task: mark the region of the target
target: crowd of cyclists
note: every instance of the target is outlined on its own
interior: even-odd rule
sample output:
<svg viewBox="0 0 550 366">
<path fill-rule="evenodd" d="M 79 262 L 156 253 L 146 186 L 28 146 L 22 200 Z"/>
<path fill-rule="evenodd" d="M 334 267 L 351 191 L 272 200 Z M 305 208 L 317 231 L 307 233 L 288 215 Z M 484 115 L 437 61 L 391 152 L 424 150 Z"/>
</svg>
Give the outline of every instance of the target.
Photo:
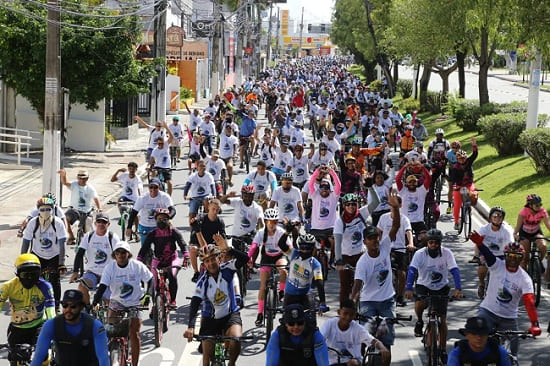
<svg viewBox="0 0 550 366">
<path fill-rule="evenodd" d="M 203 111 L 191 109 L 188 126 L 173 117 L 171 125 L 160 121 L 151 126 L 136 115 L 136 120 L 150 131 L 146 160 L 149 180 L 145 189 L 134 161 L 114 173 L 110 181 L 123 185 L 118 207 L 129 207 L 121 239 L 110 229 L 111 219 L 103 210 L 87 171 L 78 171 L 77 180 L 69 183 L 66 171 L 59 171 L 61 181 L 71 192 L 70 208 L 64 212 L 52 194 L 44 194 L 21 226 L 21 255 L 15 260 L 16 276 L 0 288 L 0 305 L 9 300 L 12 320 L 8 329 L 8 344 L 37 343 L 32 366 L 44 362 L 51 340 L 64 345 L 56 355 L 59 366 L 82 360 L 83 364 L 107 365 L 107 338 L 102 324 L 86 314 L 107 303 L 105 322 L 130 309 L 131 364 L 138 365 L 141 341 L 139 309 L 148 305 L 158 286 L 157 269 L 165 269 L 172 309 L 177 309 L 178 268 L 191 265 L 195 286 L 189 308 L 188 327 L 183 336 L 193 341 L 200 310 L 200 336 L 224 335 L 233 338 L 226 344 L 229 365 L 237 364 L 243 331 L 240 311 L 245 304 L 246 284 L 258 267 L 259 286 L 255 327 L 266 325 L 266 302 L 273 277 L 283 317 L 266 345 L 266 365 L 362 365 L 365 348 L 377 351 L 379 364 L 390 365 L 395 337 L 395 310 L 414 300 L 414 336 L 424 336 L 424 310 L 434 308 L 439 320 L 439 364 L 510 364 L 505 351 L 493 352 L 500 345 L 486 339 L 493 329 L 518 331 L 518 306 L 522 299 L 531 324 L 528 331 L 533 337 L 541 335 L 532 281 L 528 272 L 531 241 L 538 248 L 541 268 L 547 252 L 540 225 L 550 228 L 550 220 L 539 195 L 529 194 L 514 229 L 504 221 L 506 213 L 502 207 L 491 208 L 487 224 L 471 234 L 473 260 L 478 264 L 478 296 L 482 300 L 476 317 L 469 319 L 461 332 L 468 339 L 446 354 L 448 300 L 463 298 L 461 275 L 452 250 L 443 246 L 444 235 L 437 227 L 442 202 L 459 231 L 462 199 L 477 200 L 473 167 L 479 151 L 473 137 L 471 154 L 463 150 L 459 141 L 447 141 L 440 127 L 432 140 L 415 110 L 403 115 L 385 92 L 370 87 L 346 70 L 350 57 L 311 57 L 283 61 L 237 88 L 229 88 L 215 97 Z M 187 154 L 188 174 L 182 191 L 189 208 L 189 229 L 180 230 L 171 223 L 177 212 L 171 196 L 174 184 L 171 172 Z M 324 287 L 329 274 L 338 277 L 338 316 L 317 328 L 315 314 L 329 311 Z M 60 277 L 67 271 L 65 260 L 67 246 L 77 245 L 70 283 L 78 283 L 78 290 L 68 290 L 62 298 Z M 215 342 L 206 338 L 201 344 L 204 366 L 214 357 Z M 231 235 L 220 213 L 226 204 L 235 210 Z M 438 198 L 437 180 L 448 183 L 447 201 Z M 377 319 L 385 324 L 372 334 L 364 324 Z M 518 360 L 518 336 L 513 336 L 509 355 Z M 141 242 L 139 253 L 133 253 L 128 242 L 134 238 Z M 234 177 L 247 168 L 242 186 L 236 187 Z M 263 112 L 268 123 L 260 124 L 257 120 Z"/>
</svg>

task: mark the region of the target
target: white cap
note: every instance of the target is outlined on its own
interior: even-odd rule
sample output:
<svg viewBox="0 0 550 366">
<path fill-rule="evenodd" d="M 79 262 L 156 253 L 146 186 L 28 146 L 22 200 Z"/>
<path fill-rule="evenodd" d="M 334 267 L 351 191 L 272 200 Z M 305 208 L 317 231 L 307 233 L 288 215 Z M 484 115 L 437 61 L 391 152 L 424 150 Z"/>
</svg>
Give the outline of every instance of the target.
<svg viewBox="0 0 550 366">
<path fill-rule="evenodd" d="M 113 249 L 113 252 L 119 249 L 123 249 L 125 250 L 129 253 L 131 253 L 131 249 L 129 243 L 128 243 L 125 241 L 119 241 L 115 246 Z"/>
</svg>

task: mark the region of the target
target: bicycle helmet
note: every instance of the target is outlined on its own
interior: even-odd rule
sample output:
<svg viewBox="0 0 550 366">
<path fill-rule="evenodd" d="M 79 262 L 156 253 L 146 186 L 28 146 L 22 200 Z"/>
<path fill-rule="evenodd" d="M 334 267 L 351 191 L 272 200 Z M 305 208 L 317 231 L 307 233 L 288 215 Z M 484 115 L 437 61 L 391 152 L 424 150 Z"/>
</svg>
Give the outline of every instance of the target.
<svg viewBox="0 0 550 366">
<path fill-rule="evenodd" d="M 435 135 L 444 135 L 444 130 L 441 128 L 437 128 L 435 131 Z"/>
<path fill-rule="evenodd" d="M 489 212 L 489 217 L 491 217 L 494 212 L 500 212 L 502 214 L 502 218 L 504 219 L 506 214 L 505 210 L 502 207 L 498 206 L 494 206 L 496 207 L 492 207 Z"/>
<path fill-rule="evenodd" d="M 526 198 L 526 205 L 537 204 L 538 204 L 542 203 L 542 199 L 539 195 L 535 194 L 528 194 Z"/>
<path fill-rule="evenodd" d="M 358 198 L 356 194 L 352 193 L 348 193 L 344 195 L 342 199 L 343 204 L 345 204 L 349 202 L 357 202 L 358 200 Z"/>
<path fill-rule="evenodd" d="M 264 219 L 267 220 L 279 220 L 279 213 L 278 209 L 272 208 L 268 209 L 264 212 Z"/>
<path fill-rule="evenodd" d="M 460 157 L 466 158 L 467 156 L 467 155 L 466 151 L 462 150 L 459 150 L 456 154 L 457 158 Z"/>
<path fill-rule="evenodd" d="M 352 141 L 352 145 L 362 145 L 362 141 L 358 138 L 354 138 Z"/>
<path fill-rule="evenodd" d="M 423 148 L 424 146 L 422 142 L 421 141 L 417 141 L 416 143 L 415 141 L 415 147 L 418 148 Z"/>
<path fill-rule="evenodd" d="M 38 209 L 40 206 L 47 205 L 52 207 L 52 209 L 55 205 L 55 201 L 53 199 L 46 197 L 42 197 L 37 201 L 36 205 Z"/>
<path fill-rule="evenodd" d="M 348 161 L 352 161 L 355 162 L 356 160 L 356 159 L 353 155 L 349 154 L 348 154 L 345 159 L 346 164 Z"/>
<path fill-rule="evenodd" d="M 205 259 L 210 257 L 219 255 L 220 251 L 219 250 L 216 246 L 215 244 L 207 244 L 199 249 L 199 252 L 201 260 L 204 261 Z"/>
<path fill-rule="evenodd" d="M 443 236 L 442 232 L 438 229 L 431 229 L 426 233 L 427 241 L 434 240 L 435 240 L 440 244 L 441 244 L 443 237 Z"/>
<path fill-rule="evenodd" d="M 241 189 L 241 194 L 254 194 L 256 192 L 255 189 L 254 185 L 243 185 Z"/>
<path fill-rule="evenodd" d="M 281 180 L 288 180 L 293 181 L 293 173 L 291 172 L 286 172 L 281 175 Z"/>
<path fill-rule="evenodd" d="M 54 206 L 56 203 L 56 198 L 55 194 L 54 194 L 50 192 L 46 194 L 42 197 L 45 198 L 49 198 L 53 200 Z"/>
<path fill-rule="evenodd" d="M 154 216 L 155 218 L 160 215 L 166 215 L 169 219 L 170 215 L 170 211 L 166 208 L 156 208 L 154 212 Z"/>
<path fill-rule="evenodd" d="M 18 256 L 15 262 L 16 272 L 18 276 L 21 272 L 40 271 L 41 267 L 40 261 L 37 256 L 31 253 L 25 253 Z"/>
<path fill-rule="evenodd" d="M 311 234 L 301 234 L 298 238 L 297 243 L 300 250 L 311 251 L 312 251 L 315 245 L 316 241 L 315 237 Z"/>
<path fill-rule="evenodd" d="M 457 149 L 461 149 L 461 145 L 460 141 L 453 141 L 454 142 L 451 142 L 450 146 L 452 147 L 450 148 Z"/>
<path fill-rule="evenodd" d="M 505 246 L 504 250 L 503 250 L 505 255 L 508 254 L 512 253 L 524 255 L 524 251 L 525 252 L 523 247 L 520 243 L 514 242 L 510 242 L 509 244 Z"/>
</svg>

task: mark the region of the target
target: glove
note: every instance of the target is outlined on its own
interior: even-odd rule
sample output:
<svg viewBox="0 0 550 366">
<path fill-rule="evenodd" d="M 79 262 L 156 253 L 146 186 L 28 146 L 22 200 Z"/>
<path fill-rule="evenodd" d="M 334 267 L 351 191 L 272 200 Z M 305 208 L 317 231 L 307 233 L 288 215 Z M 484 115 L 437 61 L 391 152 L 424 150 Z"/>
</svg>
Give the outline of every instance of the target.
<svg viewBox="0 0 550 366">
<path fill-rule="evenodd" d="M 534 321 L 536 322 L 532 322 L 532 326 L 530 327 L 528 331 L 534 336 L 540 336 L 541 334 L 541 329 L 539 326 L 539 325 L 538 321 Z"/>
<path fill-rule="evenodd" d="M 474 231 L 470 235 L 470 240 L 476 244 L 477 246 L 481 246 L 483 244 L 484 236 L 482 236 L 478 233 Z"/>
<path fill-rule="evenodd" d="M 325 304 L 320 304 L 319 309 L 322 313 L 328 312 L 331 309 Z"/>
<path fill-rule="evenodd" d="M 147 306 L 149 305 L 151 297 L 149 294 L 145 294 L 142 298 L 141 301 L 141 305 L 146 307 Z"/>
<path fill-rule="evenodd" d="M 284 223 L 284 228 L 287 233 L 292 232 L 293 230 L 293 225 L 291 221 L 288 221 L 285 225 Z"/>
</svg>

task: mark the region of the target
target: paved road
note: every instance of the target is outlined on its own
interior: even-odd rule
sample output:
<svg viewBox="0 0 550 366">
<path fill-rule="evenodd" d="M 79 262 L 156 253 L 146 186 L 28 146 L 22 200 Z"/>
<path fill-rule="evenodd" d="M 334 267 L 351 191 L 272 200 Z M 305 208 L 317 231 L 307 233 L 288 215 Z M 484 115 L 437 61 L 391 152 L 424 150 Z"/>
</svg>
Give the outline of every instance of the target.
<svg viewBox="0 0 550 366">
<path fill-rule="evenodd" d="M 511 81 L 502 79 L 495 77 L 489 77 L 488 80 L 489 95 L 490 101 L 500 103 L 506 103 L 514 101 L 527 101 L 529 89 L 524 88 L 516 85 Z M 465 72 L 466 82 L 466 99 L 479 99 L 478 79 L 478 75 L 471 72 Z M 550 93 L 540 91 L 539 99 L 539 113 L 550 114 Z M 436 74 L 432 74 L 430 80 L 428 88 L 433 91 L 441 91 L 442 87 L 441 78 Z M 449 91 L 457 93 L 459 88 L 458 81 L 458 72 L 456 71 L 449 76 Z M 413 71 L 412 67 L 400 66 L 399 71 L 400 78 L 407 79 L 413 79 Z"/>
<path fill-rule="evenodd" d="M 192 274 L 190 270 L 180 272 L 179 277 L 180 288 L 177 298 L 179 308 L 171 314 L 168 331 L 164 337 L 162 347 L 155 348 L 152 341 L 153 335 L 152 323 L 145 313 L 142 331 L 143 344 L 140 364 L 146 366 L 201 366 L 201 355 L 196 352 L 197 342 L 189 343 L 181 337 L 186 328 L 189 301 L 184 298 L 191 295 L 195 285 L 190 281 Z M 466 243 L 453 232 L 450 217 L 444 214 L 438 227 L 445 233 L 445 245 L 453 250 L 460 268 L 467 298 L 449 305 L 449 340 L 447 344 L 449 351 L 455 340 L 460 338 L 457 329 L 463 326 L 465 319 L 476 314 L 479 302 L 476 296 L 477 283 L 474 278 L 475 267 L 467 262 L 472 256 L 472 243 Z M 256 316 L 258 280 L 254 279 L 250 284 L 250 290 L 245 300 L 247 306 L 242 312 L 244 334 L 257 337 L 254 341 L 244 344 L 238 365 L 260 365 L 265 363 L 265 334 L 264 329 L 255 328 L 253 324 Z M 414 321 L 406 326 L 397 328 L 397 339 L 393 351 L 393 365 L 412 366 L 426 365 L 426 359 L 419 339 L 413 336 Z M 188 175 L 187 169 L 174 172 L 175 187 L 173 197 L 178 213 L 174 221 L 175 225 L 182 230 L 187 241 L 189 234 L 187 223 L 187 204 L 183 202 L 183 185 Z M 535 340 L 521 341 L 522 365 L 550 365 L 550 355 L 534 351 L 538 349 L 548 349 L 550 341 L 545 337 Z M 335 272 L 329 272 L 327 291 L 327 300 L 332 310 L 318 321 L 321 322 L 336 314 L 338 281 Z M 225 205 L 222 216 L 226 222 L 230 233 L 233 222 L 233 210 Z M 8 324 L 8 313 L 0 314 L 0 329 L 6 329 Z M 113 219 L 111 227 L 115 232 L 121 233 L 116 224 L 117 215 L 113 209 L 110 213 Z M 411 303 L 404 308 L 398 308 L 400 313 L 406 315 L 413 314 L 413 308 Z M 244 170 L 239 170 L 235 180 L 235 187 L 239 186 L 245 175 Z M 527 328 L 529 324 L 524 311 L 521 310 L 521 326 Z M 547 310 L 549 303 L 546 294 L 539 308 Z M 549 318 L 544 312 L 541 316 L 541 325 L 545 328 Z M 0 343 L 7 341 L 5 332 L 0 332 Z M 138 253 L 138 243 L 131 243 L 133 252 Z M 69 250 L 70 258 L 66 263 L 72 263 L 74 252 Z M 65 281 L 62 286 L 66 289 L 72 286 Z M 481 220 L 476 217 L 475 226 L 479 226 Z M 5 357 L 5 353 L 0 353 L 0 358 Z M 259 122 L 265 123 L 264 119 Z"/>
</svg>

